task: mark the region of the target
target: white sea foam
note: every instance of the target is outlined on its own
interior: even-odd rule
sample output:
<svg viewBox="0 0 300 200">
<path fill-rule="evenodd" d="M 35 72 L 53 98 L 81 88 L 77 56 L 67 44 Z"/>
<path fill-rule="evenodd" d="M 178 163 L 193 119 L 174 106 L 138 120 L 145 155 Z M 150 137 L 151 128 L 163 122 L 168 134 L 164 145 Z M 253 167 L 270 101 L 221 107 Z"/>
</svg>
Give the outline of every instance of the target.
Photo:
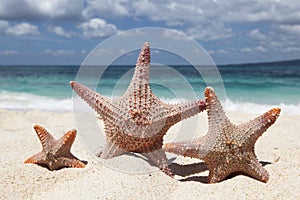
<svg viewBox="0 0 300 200">
<path fill-rule="evenodd" d="M 228 98 L 226 98 L 226 100 L 221 102 L 222 105 L 225 111 L 237 111 L 254 114 L 260 114 L 269 110 L 276 107 L 281 108 L 281 113 L 284 114 L 296 115 L 300 115 L 300 102 L 297 104 L 287 104 L 281 103 L 276 105 L 268 104 L 260 104 L 248 102 L 237 102 L 239 101 L 234 102 L 232 101 Z M 187 99 L 183 98 L 178 98 L 174 99 L 168 98 L 162 98 L 163 101 L 169 103 L 177 103 L 189 101 Z"/>
<path fill-rule="evenodd" d="M 26 93 L 21 93 L 2 91 L 0 94 L 0 108 L 16 110 L 33 110 L 52 111 L 56 112 L 69 111 L 73 111 L 73 103 L 72 98 L 64 99 L 58 99 L 42 96 Z M 281 103 L 277 105 L 263 104 L 259 104 L 247 102 L 234 102 L 229 99 L 227 99 L 221 103 L 226 111 L 238 111 L 255 114 L 260 114 L 272 108 L 277 107 L 282 108 L 282 114 L 300 115 L 300 102 L 294 105 Z M 177 103 L 189 101 L 184 98 L 162 98 L 163 101 L 169 103 Z"/>
<path fill-rule="evenodd" d="M 228 111 L 239 111 L 247 113 L 258 114 L 260 114 L 269 110 L 276 107 L 281 108 L 281 113 L 283 114 L 300 115 L 300 101 L 299 103 L 294 105 L 290 104 L 286 105 L 288 104 L 281 103 L 277 105 L 265 104 L 259 104 L 247 102 L 234 102 L 227 98 L 224 103 L 223 101 L 222 103 L 224 108 Z"/>
<path fill-rule="evenodd" d="M 58 99 L 42 96 L 32 94 L 28 93 L 22 93 L 10 92 L 2 91 L 0 94 L 0 108 L 16 110 L 32 110 L 53 111 L 70 111 L 73 109 L 72 104 L 72 100 L 71 98 L 67 99 Z"/>
</svg>

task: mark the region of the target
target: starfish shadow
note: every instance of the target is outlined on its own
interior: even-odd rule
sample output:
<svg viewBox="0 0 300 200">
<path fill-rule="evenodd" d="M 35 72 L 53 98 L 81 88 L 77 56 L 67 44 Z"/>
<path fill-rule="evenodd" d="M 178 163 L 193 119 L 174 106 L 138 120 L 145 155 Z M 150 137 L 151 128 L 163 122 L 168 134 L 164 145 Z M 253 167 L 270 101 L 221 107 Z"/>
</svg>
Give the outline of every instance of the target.
<svg viewBox="0 0 300 200">
<path fill-rule="evenodd" d="M 184 179 L 180 179 L 181 182 L 185 182 L 190 181 L 200 182 L 206 184 L 208 183 L 208 176 L 192 176 L 194 177 L 189 177 Z"/>
<path fill-rule="evenodd" d="M 125 152 L 123 155 L 131 156 L 136 158 L 141 159 L 148 163 L 148 164 L 152 166 L 156 166 L 157 168 L 157 165 L 148 159 L 144 156 L 143 155 L 132 152 Z M 168 163 L 172 163 L 175 159 L 176 160 L 175 156 L 174 158 L 170 158 L 168 161 Z M 170 165 L 169 166 L 170 168 Z"/>
<path fill-rule="evenodd" d="M 53 170 L 51 170 L 48 165 L 44 164 L 35 163 L 39 166 L 47 169 L 50 171 L 55 171 L 60 170 L 66 168 L 70 168 L 72 167 L 64 166 L 63 167 Z M 86 165 L 88 164 L 88 161 L 83 160 L 79 160 Z"/>
<path fill-rule="evenodd" d="M 144 157 L 143 156 L 133 152 L 125 152 L 123 155 L 131 156 L 137 158 L 138 158 L 150 163 L 149 160 Z"/>
<path fill-rule="evenodd" d="M 184 165 L 182 165 L 175 163 L 170 164 L 169 166 L 174 174 L 177 175 L 184 177 L 194 174 L 203 172 L 207 170 L 208 170 L 207 165 L 203 162 L 199 162 L 201 163 L 196 163 Z M 184 182 L 189 181 L 194 181 L 203 183 L 207 183 L 208 179 L 207 176 L 191 176 L 193 177 L 189 177 L 178 180 Z"/>
<path fill-rule="evenodd" d="M 273 164 L 273 163 L 266 161 L 261 161 L 259 162 L 263 165 L 262 166 L 270 165 L 268 164 Z"/>
<path fill-rule="evenodd" d="M 204 162 L 200 162 L 200 163 L 189 164 L 185 165 L 181 165 L 177 163 L 171 163 L 169 166 L 173 173 L 176 175 L 183 176 L 181 177 L 189 176 L 193 174 L 200 173 L 205 171 L 208 170 L 207 166 Z M 199 182 L 207 184 L 208 182 L 208 176 L 193 176 L 185 178 L 178 180 L 184 182 L 188 181 L 192 181 Z M 238 173 L 233 173 L 224 179 L 224 181 L 228 180 L 236 176 L 240 175 L 249 176 L 247 177 L 254 178 L 244 173 L 236 172 Z M 266 161 L 260 161 L 263 167 L 264 166 L 271 164 L 273 164 L 273 163 Z"/>
<path fill-rule="evenodd" d="M 174 174 L 177 175 L 185 177 L 190 175 L 206 171 L 208 169 L 206 164 L 203 162 L 199 162 L 201 163 L 196 163 L 184 165 L 181 165 L 177 163 L 171 163 L 169 166 Z"/>
</svg>

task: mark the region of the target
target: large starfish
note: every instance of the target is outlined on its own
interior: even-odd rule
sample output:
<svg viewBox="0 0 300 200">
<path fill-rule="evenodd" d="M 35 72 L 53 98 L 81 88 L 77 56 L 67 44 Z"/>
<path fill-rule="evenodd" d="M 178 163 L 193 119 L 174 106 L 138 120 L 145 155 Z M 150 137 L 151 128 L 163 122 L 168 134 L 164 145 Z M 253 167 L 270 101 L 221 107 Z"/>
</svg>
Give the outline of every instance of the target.
<svg viewBox="0 0 300 200">
<path fill-rule="evenodd" d="M 163 137 L 171 126 L 180 121 L 203 111 L 206 107 L 204 100 L 197 100 L 179 104 L 167 104 L 161 101 L 151 90 L 149 81 L 150 61 L 150 50 L 149 43 L 146 42 L 138 57 L 133 77 L 127 90 L 121 97 L 114 99 L 109 99 L 79 83 L 71 81 L 70 84 L 74 91 L 94 109 L 99 114 L 101 119 L 103 119 L 105 127 L 106 143 L 102 151 L 99 156 L 106 159 L 120 155 L 126 152 L 133 152 L 142 154 L 169 176 L 174 176 L 168 166 L 165 152 L 162 148 L 163 141 Z"/>
<path fill-rule="evenodd" d="M 267 182 L 269 178 L 268 172 L 265 170 L 257 159 L 254 150 L 254 145 L 257 140 L 276 120 L 280 113 L 280 108 L 274 108 L 260 116 L 250 121 L 237 126 L 230 122 L 225 113 L 214 91 L 210 88 L 206 88 L 205 93 L 209 126 L 207 135 L 194 140 L 193 141 L 169 143 L 164 145 L 165 151 L 189 157 L 202 159 L 207 165 L 209 171 L 208 182 L 213 183 L 220 182 L 232 173 L 243 173 L 255 178 L 263 182 Z"/>
<path fill-rule="evenodd" d="M 56 141 L 47 130 L 39 125 L 35 125 L 34 128 L 41 142 L 43 147 L 42 151 L 27 159 L 24 163 L 30 163 L 42 165 L 47 166 L 50 170 L 54 170 L 66 167 L 82 168 L 85 167 L 85 164 L 75 157 L 70 151 L 70 149 L 75 139 L 76 135 L 76 130 L 72 130 L 67 132 L 63 137 Z"/>
</svg>

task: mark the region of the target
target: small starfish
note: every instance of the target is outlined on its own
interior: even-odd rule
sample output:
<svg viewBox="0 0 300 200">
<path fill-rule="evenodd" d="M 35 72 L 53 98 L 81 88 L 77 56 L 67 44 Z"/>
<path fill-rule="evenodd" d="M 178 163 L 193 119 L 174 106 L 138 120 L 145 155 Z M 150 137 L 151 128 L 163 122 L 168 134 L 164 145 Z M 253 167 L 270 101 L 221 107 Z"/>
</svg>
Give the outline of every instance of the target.
<svg viewBox="0 0 300 200">
<path fill-rule="evenodd" d="M 255 178 L 260 181 L 267 182 L 269 178 L 268 172 L 265 170 L 257 159 L 254 150 L 254 145 L 257 140 L 276 120 L 280 113 L 280 108 L 274 108 L 260 116 L 250 121 L 237 126 L 231 123 L 227 117 L 214 91 L 210 88 L 206 88 L 205 93 L 209 126 L 207 135 L 191 141 L 170 143 L 164 145 L 165 151 L 189 157 L 202 159 L 207 165 L 209 171 L 208 182 L 213 183 L 219 182 L 225 179 L 229 174 L 241 172 Z"/>
<path fill-rule="evenodd" d="M 79 83 L 71 81 L 70 84 L 74 91 L 96 111 L 104 122 L 105 127 L 106 143 L 102 151 L 98 155 L 105 159 L 121 155 L 127 152 L 133 152 L 142 154 L 169 176 L 174 176 L 168 166 L 165 152 L 162 148 L 163 141 L 163 137 L 171 126 L 182 120 L 190 117 L 204 110 L 206 106 L 204 100 L 197 100 L 180 104 L 167 104 L 161 101 L 151 90 L 149 81 L 150 61 L 150 50 L 149 43 L 146 42 L 139 55 L 133 77 L 127 90 L 121 97 L 114 99 L 109 99 Z"/>
<path fill-rule="evenodd" d="M 75 139 L 76 135 L 76 130 L 72 130 L 67 132 L 63 137 L 56 141 L 49 132 L 41 126 L 35 124 L 34 128 L 41 142 L 43 147 L 42 151 L 27 159 L 24 163 L 30 163 L 47 166 L 51 171 L 59 169 L 65 167 L 84 168 L 85 164 L 75 157 L 70 151 L 70 149 Z"/>
</svg>

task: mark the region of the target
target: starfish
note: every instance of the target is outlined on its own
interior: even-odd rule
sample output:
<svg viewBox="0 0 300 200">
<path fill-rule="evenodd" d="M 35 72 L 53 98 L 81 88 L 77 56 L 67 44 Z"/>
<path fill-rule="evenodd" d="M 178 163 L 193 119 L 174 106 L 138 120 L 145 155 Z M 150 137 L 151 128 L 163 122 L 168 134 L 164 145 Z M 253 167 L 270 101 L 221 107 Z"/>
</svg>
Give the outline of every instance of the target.
<svg viewBox="0 0 300 200">
<path fill-rule="evenodd" d="M 254 145 L 257 140 L 276 120 L 279 116 L 280 112 L 280 108 L 274 108 L 254 119 L 248 122 L 238 125 L 234 125 L 227 117 L 215 93 L 212 88 L 206 88 L 205 92 L 205 96 L 207 107 L 208 122 L 209 124 L 208 133 L 204 136 L 191 141 L 169 143 L 164 145 L 165 150 L 168 152 L 189 157 L 202 159 L 207 165 L 209 171 L 208 182 L 213 183 L 219 182 L 225 179 L 229 175 L 235 173 L 243 173 L 263 182 L 267 182 L 269 178 L 268 172 L 265 170 L 257 159 L 254 150 Z"/>
<path fill-rule="evenodd" d="M 65 167 L 84 168 L 85 164 L 75 157 L 70 151 L 70 149 L 75 139 L 76 135 L 76 130 L 72 130 L 67 132 L 63 137 L 56 141 L 52 136 L 46 129 L 39 125 L 35 125 L 34 128 L 41 142 L 43 147 L 42 151 L 27 159 L 24 163 L 31 163 L 46 166 L 51 170 L 56 170 Z"/>
<path fill-rule="evenodd" d="M 70 84 L 74 91 L 96 111 L 104 122 L 106 139 L 106 143 L 101 152 L 97 155 L 102 158 L 106 159 L 121 155 L 127 152 L 139 153 L 146 157 L 151 162 L 172 178 L 173 174 L 169 168 L 165 152 L 162 148 L 163 141 L 163 137 L 171 126 L 182 120 L 190 117 L 206 109 L 205 100 L 196 100 L 183 103 L 173 104 L 168 104 L 159 99 L 151 90 L 149 81 L 150 63 L 150 47 L 148 42 L 146 42 L 140 52 L 137 61 L 133 77 L 126 92 L 118 98 L 110 99 L 100 94 L 77 82 L 71 81 Z"/>
</svg>

